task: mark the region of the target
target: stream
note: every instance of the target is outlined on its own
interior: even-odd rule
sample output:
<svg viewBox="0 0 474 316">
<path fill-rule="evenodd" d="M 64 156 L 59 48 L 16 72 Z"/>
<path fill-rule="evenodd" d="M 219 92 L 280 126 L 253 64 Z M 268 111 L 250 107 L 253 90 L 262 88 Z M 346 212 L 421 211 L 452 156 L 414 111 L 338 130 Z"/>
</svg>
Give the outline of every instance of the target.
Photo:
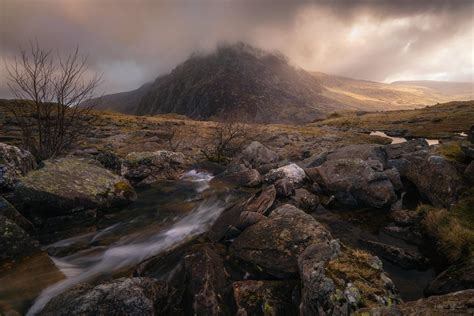
<svg viewBox="0 0 474 316">
<path fill-rule="evenodd" d="M 392 140 L 391 144 L 395 144 L 402 143 L 407 141 L 407 139 L 402 137 L 393 137 L 388 135 L 384 132 L 380 131 L 373 131 L 368 135 L 375 136 L 379 136 L 388 138 Z M 426 139 L 425 137 L 425 139 L 430 146 L 439 144 L 439 140 L 435 139 Z"/>
<path fill-rule="evenodd" d="M 28 283 L 23 284 L 14 294 L 16 302 L 20 301 L 27 315 L 34 315 L 40 311 L 50 299 L 80 283 L 96 281 L 114 275 L 143 261 L 187 242 L 191 239 L 205 232 L 227 206 L 247 193 L 230 189 L 221 185 L 210 185 L 212 177 L 210 173 L 191 170 L 180 179 L 175 181 L 162 181 L 147 188 L 138 190 L 138 199 L 131 205 L 107 212 L 99 222 L 96 231 L 56 242 L 45 247 L 49 252 L 54 263 L 67 278 L 43 289 L 34 301 L 22 297 L 23 291 L 28 291 Z M 393 244 L 401 242 L 378 232 L 378 224 L 366 226 L 367 219 L 385 221 L 379 210 L 373 210 L 369 213 L 354 214 L 356 222 L 347 219 L 340 211 L 324 211 L 312 215 L 328 227 L 334 236 L 349 245 L 363 248 L 357 240 L 368 239 Z M 425 271 L 404 270 L 384 261 L 384 268 L 400 290 L 402 298 L 411 300 L 422 297 L 423 288 L 434 276 L 434 271 L 430 269 Z M 27 267 L 34 272 L 37 279 L 42 278 L 42 271 L 32 263 Z M 16 281 L 17 276 L 10 276 Z"/>
</svg>

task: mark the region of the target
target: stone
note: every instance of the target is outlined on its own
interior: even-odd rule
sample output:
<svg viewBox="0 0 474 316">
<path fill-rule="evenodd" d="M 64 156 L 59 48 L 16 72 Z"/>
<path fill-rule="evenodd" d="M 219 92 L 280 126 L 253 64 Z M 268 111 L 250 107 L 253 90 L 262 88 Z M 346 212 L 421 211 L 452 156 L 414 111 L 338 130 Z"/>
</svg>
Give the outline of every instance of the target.
<svg viewBox="0 0 474 316">
<path fill-rule="evenodd" d="M 250 168 L 256 169 L 260 171 L 261 166 L 262 167 L 266 168 L 270 165 L 276 165 L 279 160 L 278 154 L 268 148 L 259 142 L 254 141 L 248 145 L 240 154 L 236 159 L 239 161 L 243 161 L 247 163 Z"/>
<path fill-rule="evenodd" d="M 263 189 L 259 192 L 252 198 L 249 201 L 244 208 L 245 211 L 254 212 L 260 213 L 265 215 L 274 203 L 276 195 L 276 190 L 274 185 L 270 185 Z"/>
<path fill-rule="evenodd" d="M 7 200 L 0 196 L 0 216 L 4 216 L 12 222 L 19 226 L 24 230 L 29 233 L 33 232 L 34 230 L 33 224 L 20 213 L 18 212 L 14 206 L 10 204 Z"/>
<path fill-rule="evenodd" d="M 152 152 L 133 152 L 129 154 L 123 159 L 121 167 L 121 175 L 138 185 L 143 185 L 150 184 L 157 181 L 164 180 L 173 180 L 178 179 L 185 169 L 185 159 L 184 154 L 163 150 Z"/>
<path fill-rule="evenodd" d="M 276 191 L 277 196 L 280 197 L 288 197 L 294 194 L 295 191 L 294 186 L 292 182 L 285 178 L 276 181 L 274 184 Z"/>
<path fill-rule="evenodd" d="M 474 144 L 468 144 L 465 143 L 461 144 L 461 149 L 465 155 L 467 157 L 472 160 L 473 158 L 474 160 Z"/>
<path fill-rule="evenodd" d="M 306 211 L 311 212 L 315 210 L 319 204 L 319 198 L 314 194 L 303 188 L 300 188 L 295 190 L 295 194 L 291 197 L 291 199 L 295 205 L 296 206 Z"/>
<path fill-rule="evenodd" d="M 186 277 L 186 290 L 187 296 L 184 301 L 186 305 L 185 310 L 191 315 L 224 315 L 228 314 L 227 308 L 225 303 L 226 293 L 226 276 L 222 258 L 208 245 L 203 244 L 194 246 L 184 255 L 184 262 Z"/>
<path fill-rule="evenodd" d="M 257 212 L 244 211 L 240 213 L 239 223 L 238 221 L 237 225 L 236 228 L 237 228 L 241 231 L 248 227 L 257 223 L 263 220 L 267 219 L 267 217 Z"/>
<path fill-rule="evenodd" d="M 474 288 L 474 259 L 471 258 L 464 262 L 452 265 L 447 269 L 439 274 L 433 281 L 431 281 L 425 290 L 425 295 L 439 295 L 462 290 Z"/>
<path fill-rule="evenodd" d="M 19 148 L 15 146 L 8 145 L 0 142 L 0 191 L 10 190 L 14 189 L 14 187 L 19 177 L 24 176 L 30 171 L 36 168 L 36 163 L 35 159 L 32 154 L 28 151 Z"/>
<path fill-rule="evenodd" d="M 403 248 L 378 242 L 366 240 L 360 240 L 370 251 L 374 252 L 381 257 L 394 264 L 400 267 L 408 270 L 415 269 L 423 269 L 428 267 L 428 259 L 415 250 L 403 249 Z"/>
<path fill-rule="evenodd" d="M 397 197 L 392 183 L 384 173 L 375 171 L 371 168 L 367 162 L 360 159 L 340 159 L 338 160 L 329 160 L 320 166 L 311 171 L 313 181 L 315 181 L 326 190 L 335 194 L 336 198 L 339 202 L 348 206 L 355 206 L 364 205 L 379 208 L 389 205 L 396 201 Z"/>
<path fill-rule="evenodd" d="M 128 181 L 104 168 L 77 158 L 62 158 L 45 161 L 43 167 L 31 172 L 20 180 L 15 189 L 15 196 L 24 203 L 24 207 L 32 209 L 37 214 L 45 218 L 51 215 L 62 215 L 73 210 L 82 210 L 96 208 L 102 209 L 126 204 L 136 199 L 136 194 Z"/>
<path fill-rule="evenodd" d="M 96 285 L 80 284 L 61 294 L 49 301 L 39 315 L 57 315 L 59 316 L 78 315 L 155 315 L 166 312 L 168 293 L 169 290 L 166 282 L 144 277 L 137 277 L 135 278 L 122 278 L 106 282 Z"/>
<path fill-rule="evenodd" d="M 378 306 L 360 309 L 354 313 L 354 316 L 396 316 L 400 315 L 409 316 L 430 315 L 449 316 L 466 316 L 474 314 L 474 290 L 471 289 L 438 296 L 434 296 L 387 307 L 389 306 Z"/>
<path fill-rule="evenodd" d="M 29 234 L 16 224 L 4 216 L 0 215 L 0 262 L 9 262 L 18 260 L 26 256 L 30 256 L 41 251 L 38 241 L 30 237 Z"/>
<path fill-rule="evenodd" d="M 298 290 L 299 285 L 299 281 L 295 280 L 276 281 L 264 280 L 250 280 L 246 281 L 237 281 L 232 284 L 233 295 L 237 310 L 236 315 L 298 315 L 298 302 L 295 294 Z"/>
<path fill-rule="evenodd" d="M 260 267 L 266 272 L 277 277 L 282 277 L 296 275 L 298 271 L 297 257 L 310 245 L 321 242 L 325 242 L 331 238 L 329 232 L 319 223 L 312 217 L 301 210 L 291 205 L 287 204 L 274 210 L 266 220 L 262 220 L 244 230 L 235 240 L 231 247 L 235 257 L 239 259 Z"/>
<path fill-rule="evenodd" d="M 474 183 L 474 160 L 469 163 L 464 172 L 464 176 L 472 183 Z"/>
<path fill-rule="evenodd" d="M 259 186 L 262 182 L 262 178 L 258 170 L 254 169 L 250 169 L 241 164 L 237 165 L 232 165 L 223 172 L 219 174 L 211 180 L 211 183 L 221 182 L 225 182 L 227 184 L 234 185 L 238 187 L 255 187 Z"/>
<path fill-rule="evenodd" d="M 410 140 L 406 142 L 394 144 L 386 145 L 385 148 L 388 160 L 401 158 L 402 155 L 415 152 L 422 150 L 426 150 L 429 149 L 429 144 L 425 139 L 421 138 Z"/>
<path fill-rule="evenodd" d="M 302 168 L 297 165 L 293 163 L 279 168 L 270 170 L 265 176 L 265 182 L 269 183 L 273 183 L 280 179 L 286 178 L 289 181 L 295 185 L 301 184 L 306 178 L 305 172 Z"/>
<path fill-rule="evenodd" d="M 373 144 L 358 144 L 354 145 L 345 146 L 334 151 L 328 153 L 326 160 L 351 159 L 360 159 L 366 161 L 371 160 L 378 161 L 384 165 L 387 159 L 385 149 L 384 151 L 384 146 Z"/>
</svg>

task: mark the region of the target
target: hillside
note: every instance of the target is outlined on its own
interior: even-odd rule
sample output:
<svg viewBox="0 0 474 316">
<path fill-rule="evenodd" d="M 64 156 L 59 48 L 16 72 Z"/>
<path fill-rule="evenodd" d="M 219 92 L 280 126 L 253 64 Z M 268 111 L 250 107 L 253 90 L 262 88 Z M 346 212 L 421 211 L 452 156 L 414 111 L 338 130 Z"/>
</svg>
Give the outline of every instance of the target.
<svg viewBox="0 0 474 316">
<path fill-rule="evenodd" d="M 305 123 L 326 117 L 330 113 L 343 110 L 352 110 L 373 111 L 411 109 L 434 103 L 470 99 L 471 95 L 453 93 L 451 94 L 426 87 L 401 84 L 388 84 L 354 79 L 317 72 L 312 73 L 293 66 L 286 57 L 278 53 L 269 53 L 242 43 L 219 47 L 213 54 L 195 54 L 168 74 L 159 77 L 152 83 L 146 84 L 136 90 L 104 96 L 99 100 L 95 99 L 90 101 L 98 104 L 97 109 L 110 110 L 131 114 L 148 115 L 175 113 L 202 120 L 229 117 L 237 117 L 241 120 L 263 123 Z"/>
<path fill-rule="evenodd" d="M 448 96 L 458 95 L 458 99 L 464 99 L 468 98 L 470 99 L 474 99 L 474 82 L 457 82 L 441 81 L 421 80 L 418 81 L 397 81 L 392 83 L 393 85 L 404 86 L 412 86 L 423 87 L 431 89 L 439 92 Z"/>
</svg>

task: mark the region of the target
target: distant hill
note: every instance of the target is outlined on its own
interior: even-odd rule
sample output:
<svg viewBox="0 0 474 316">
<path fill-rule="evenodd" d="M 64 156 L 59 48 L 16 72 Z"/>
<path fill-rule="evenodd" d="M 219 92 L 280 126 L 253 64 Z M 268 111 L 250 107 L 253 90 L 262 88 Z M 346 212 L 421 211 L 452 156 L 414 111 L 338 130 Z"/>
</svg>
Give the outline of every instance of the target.
<svg viewBox="0 0 474 316">
<path fill-rule="evenodd" d="M 203 120 L 229 117 L 261 123 L 304 123 L 325 117 L 332 112 L 346 110 L 361 110 L 365 111 L 410 109 L 424 105 L 453 100 L 451 96 L 427 87 L 401 84 L 386 84 L 306 71 L 291 65 L 286 57 L 278 53 L 267 52 L 242 43 L 232 45 L 220 46 L 215 52 L 208 54 L 195 54 L 174 69 L 169 74 L 158 77 L 155 81 L 132 91 L 108 95 L 101 98 L 97 108 L 117 111 L 131 114 L 148 115 L 175 113 Z M 94 99 L 87 101 L 93 103 L 99 100 Z"/>
<path fill-rule="evenodd" d="M 474 82 L 459 82 L 439 81 L 423 80 L 418 81 L 396 81 L 391 84 L 398 85 L 403 85 L 425 87 L 437 91 L 443 94 L 450 95 L 455 95 L 466 96 L 467 98 L 474 99 Z"/>
</svg>

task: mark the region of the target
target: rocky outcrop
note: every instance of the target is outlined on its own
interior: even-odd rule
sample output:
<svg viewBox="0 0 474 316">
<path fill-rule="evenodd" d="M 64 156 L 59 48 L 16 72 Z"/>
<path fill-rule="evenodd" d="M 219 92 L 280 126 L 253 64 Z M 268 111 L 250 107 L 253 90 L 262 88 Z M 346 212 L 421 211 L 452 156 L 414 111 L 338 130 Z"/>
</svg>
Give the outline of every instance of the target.
<svg viewBox="0 0 474 316">
<path fill-rule="evenodd" d="M 228 312 L 225 302 L 226 288 L 226 276 L 223 261 L 208 244 L 194 246 L 185 254 L 184 263 L 186 274 L 186 296 L 185 300 L 187 313 L 191 315 L 226 315 Z"/>
<path fill-rule="evenodd" d="M 276 167 L 279 160 L 278 154 L 268 148 L 259 142 L 254 141 L 248 145 L 240 154 L 234 161 L 246 164 L 249 168 L 256 169 L 263 173 L 265 173 L 269 170 Z"/>
<path fill-rule="evenodd" d="M 232 284 L 233 296 L 236 306 L 236 315 L 298 315 L 298 293 L 299 281 L 295 280 L 276 281 L 256 280 L 247 280 L 245 281 L 237 281 Z"/>
<path fill-rule="evenodd" d="M 273 183 L 280 179 L 285 179 L 295 185 L 301 184 L 306 178 L 305 172 L 302 168 L 295 164 L 290 164 L 285 166 L 275 169 L 270 170 L 265 176 L 265 181 L 269 183 Z"/>
<path fill-rule="evenodd" d="M 146 185 L 161 180 L 173 180 L 179 178 L 185 168 L 185 159 L 184 154 L 162 150 L 154 152 L 133 152 L 129 154 L 123 159 L 121 167 L 121 175 L 134 183 L 138 185 Z"/>
<path fill-rule="evenodd" d="M 65 292 L 53 298 L 44 308 L 39 315 L 131 315 L 155 315 L 167 312 L 168 285 L 163 281 L 157 281 L 152 278 L 122 278 L 102 283 L 98 285 L 80 284 Z"/>
<path fill-rule="evenodd" d="M 439 296 L 433 296 L 401 304 L 396 306 L 386 307 L 381 306 L 361 309 L 353 314 L 357 316 L 393 316 L 398 315 L 411 316 L 428 315 L 445 316 L 474 315 L 474 290 L 464 290 L 466 291 L 461 291 Z"/>
<path fill-rule="evenodd" d="M 15 190 L 15 194 L 23 203 L 26 208 L 31 207 L 40 217 L 47 217 L 51 215 L 62 215 L 71 211 L 98 208 L 106 208 L 125 204 L 136 198 L 136 194 L 134 190 L 126 180 L 99 166 L 77 158 L 64 158 L 45 161 L 43 167 L 30 173 L 21 179 Z"/>
<path fill-rule="evenodd" d="M 311 216 L 291 205 L 287 204 L 275 209 L 266 220 L 262 220 L 244 230 L 235 240 L 231 247 L 234 253 L 237 258 L 244 261 L 260 267 L 269 273 L 277 277 L 284 277 L 298 274 L 298 269 L 297 258 L 308 246 L 315 243 L 326 242 L 331 238 L 330 233 L 319 223 Z"/>
<path fill-rule="evenodd" d="M 378 164 L 375 168 L 366 161 L 359 159 L 339 159 L 337 160 L 328 160 L 319 167 L 307 170 L 313 181 L 317 183 L 326 190 L 334 194 L 338 202 L 347 206 L 356 207 L 360 205 L 365 205 L 379 208 L 385 206 L 389 205 L 396 201 L 396 194 L 392 183 L 383 171 L 379 171 Z"/>
<path fill-rule="evenodd" d="M 340 148 L 333 151 L 321 153 L 311 157 L 305 161 L 305 168 L 312 168 L 317 167 L 321 165 L 326 161 L 330 160 L 347 159 L 360 159 L 365 161 L 370 160 L 375 160 L 380 162 L 384 165 L 386 164 L 387 156 L 384 146 L 372 144 L 359 144 L 355 145 L 351 145 Z"/>
<path fill-rule="evenodd" d="M 34 169 L 36 165 L 35 159 L 32 154 L 28 151 L 20 149 L 20 148 L 2 143 L 0 143 L 0 192 L 6 190 L 12 190 L 14 187 L 19 177 L 24 176 L 30 171 Z"/>
<path fill-rule="evenodd" d="M 439 295 L 462 290 L 467 289 L 474 289 L 474 259 L 471 258 L 465 262 L 456 264 L 450 267 L 441 273 L 432 281 L 430 283 L 425 290 L 426 295 Z"/>
<path fill-rule="evenodd" d="M 0 196 L 0 216 L 3 216 L 8 219 L 12 222 L 19 226 L 24 230 L 29 233 L 33 232 L 34 228 L 31 222 L 27 219 L 20 213 L 16 210 L 14 206 L 10 204 L 7 200 Z"/>
</svg>

